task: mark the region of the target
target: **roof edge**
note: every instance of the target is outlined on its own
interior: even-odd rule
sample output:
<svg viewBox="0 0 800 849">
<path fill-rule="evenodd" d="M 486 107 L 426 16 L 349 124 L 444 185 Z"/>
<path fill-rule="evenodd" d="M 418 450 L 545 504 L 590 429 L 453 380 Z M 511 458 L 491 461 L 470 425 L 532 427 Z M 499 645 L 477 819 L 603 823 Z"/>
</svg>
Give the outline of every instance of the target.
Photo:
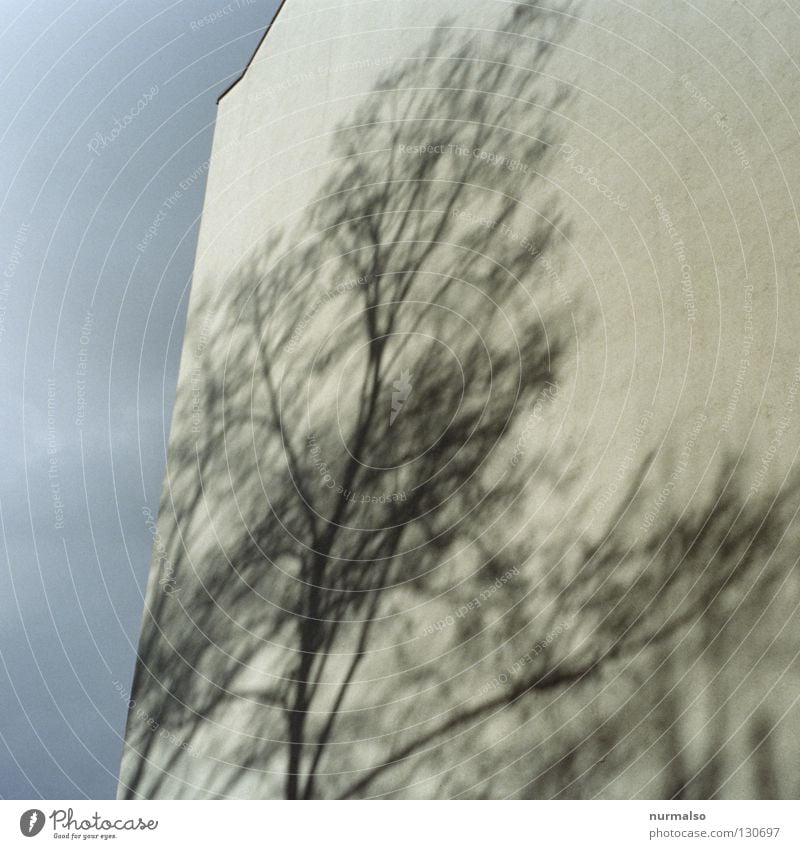
<svg viewBox="0 0 800 849">
<path fill-rule="evenodd" d="M 250 58 L 242 71 L 236 79 L 218 96 L 216 101 L 217 105 L 244 77 L 251 65 L 255 57 L 261 48 L 271 29 L 288 0 L 281 0 L 281 1 L 271 21 L 264 32 Z"/>
</svg>

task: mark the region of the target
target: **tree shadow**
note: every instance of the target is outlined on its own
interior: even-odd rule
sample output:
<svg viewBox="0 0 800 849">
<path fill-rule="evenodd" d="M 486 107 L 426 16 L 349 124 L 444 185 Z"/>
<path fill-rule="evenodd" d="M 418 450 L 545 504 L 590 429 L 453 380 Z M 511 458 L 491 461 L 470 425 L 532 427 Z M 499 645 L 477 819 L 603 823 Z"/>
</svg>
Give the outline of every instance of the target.
<svg viewBox="0 0 800 849">
<path fill-rule="evenodd" d="M 557 449 L 542 443 L 537 426 L 557 398 L 577 325 L 590 319 L 579 300 L 554 286 L 553 268 L 570 235 L 547 175 L 558 145 L 559 110 L 568 95 L 546 75 L 551 52 L 564 36 L 568 18 L 520 3 L 497 29 L 470 40 L 443 22 L 421 56 L 388 71 L 334 138 L 329 179 L 295 223 L 271 233 L 207 299 L 193 299 L 187 334 L 194 360 L 179 384 L 159 526 L 162 539 L 148 593 L 120 784 L 125 797 L 293 797 L 582 795 L 603 751 L 626 733 L 591 700 L 598 681 L 635 658 L 670 655 L 672 645 L 731 596 L 745 597 L 759 557 L 784 517 L 783 507 L 748 504 L 728 467 L 706 508 L 676 518 L 668 535 L 636 532 L 624 498 L 599 541 L 544 540 L 530 517 L 531 480 L 558 480 Z M 645 462 L 630 489 L 639 492 L 649 468 Z"/>
<path fill-rule="evenodd" d="M 418 605 L 449 573 L 464 582 L 492 581 L 511 566 L 500 553 L 483 559 L 488 532 L 515 506 L 526 479 L 526 467 L 501 454 L 510 433 L 552 383 L 572 324 L 548 286 L 541 262 L 569 232 L 550 202 L 544 175 L 556 144 L 553 116 L 566 95 L 542 75 L 565 18 L 519 5 L 496 34 L 469 39 L 443 21 L 423 54 L 389 71 L 337 134 L 332 154 L 338 165 L 294 232 L 273 234 L 208 303 L 193 304 L 192 317 L 214 315 L 196 381 L 177 401 L 170 453 L 170 488 L 164 505 L 168 558 L 179 566 L 181 592 L 149 598 L 133 695 L 148 698 L 148 712 L 191 735 L 193 726 L 217 714 L 256 657 L 270 666 L 272 682 L 251 693 L 265 737 L 242 741 L 243 763 L 285 774 L 285 796 L 312 797 L 377 623 L 394 619 L 402 631 L 404 605 Z M 236 504 L 241 524 L 213 564 L 194 563 L 185 575 L 187 539 L 208 525 L 207 505 L 221 499 Z M 138 768 L 128 781 L 133 795 L 156 793 L 159 779 L 144 768 L 157 736 L 132 724 L 127 743 L 138 752 Z M 186 433 L 192 407 L 202 406 L 202 432 Z M 522 111 L 537 134 L 517 132 Z M 171 619 L 181 607 L 180 629 Z"/>
</svg>

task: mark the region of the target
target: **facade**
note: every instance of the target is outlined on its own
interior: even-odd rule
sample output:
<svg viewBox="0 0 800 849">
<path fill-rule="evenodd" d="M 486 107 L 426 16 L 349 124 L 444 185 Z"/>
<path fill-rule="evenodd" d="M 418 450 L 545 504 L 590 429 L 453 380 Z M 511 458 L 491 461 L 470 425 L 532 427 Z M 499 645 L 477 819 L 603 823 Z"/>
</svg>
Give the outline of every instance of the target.
<svg viewBox="0 0 800 849">
<path fill-rule="evenodd" d="M 481 0 L 286 0 L 244 74 L 219 103 L 163 492 L 120 779 L 123 798 L 362 798 L 366 797 L 621 798 L 795 797 L 798 793 L 797 532 L 800 369 L 797 206 L 800 20 L 795 9 L 765 2 L 557 2 L 549 6 Z"/>
</svg>

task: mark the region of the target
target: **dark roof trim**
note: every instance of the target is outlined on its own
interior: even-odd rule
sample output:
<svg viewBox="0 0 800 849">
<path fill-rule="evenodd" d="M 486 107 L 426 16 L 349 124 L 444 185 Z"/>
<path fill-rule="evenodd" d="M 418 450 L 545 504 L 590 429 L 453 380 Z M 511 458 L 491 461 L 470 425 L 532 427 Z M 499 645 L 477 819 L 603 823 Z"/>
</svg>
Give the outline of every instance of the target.
<svg viewBox="0 0 800 849">
<path fill-rule="evenodd" d="M 274 15 L 272 20 L 259 41 L 254 51 L 240 75 L 217 97 L 217 104 L 242 80 L 269 33 L 274 23 L 287 1 L 288 0 L 281 0 L 277 10 Z"/>
</svg>

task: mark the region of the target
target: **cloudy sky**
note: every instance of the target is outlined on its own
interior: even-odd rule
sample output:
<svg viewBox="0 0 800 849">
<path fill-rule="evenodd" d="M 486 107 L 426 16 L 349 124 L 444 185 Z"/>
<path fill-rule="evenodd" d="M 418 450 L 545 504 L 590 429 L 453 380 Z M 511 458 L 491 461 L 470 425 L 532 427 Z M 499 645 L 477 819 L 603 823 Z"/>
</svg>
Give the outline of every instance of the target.
<svg viewBox="0 0 800 849">
<path fill-rule="evenodd" d="M 152 541 L 146 511 L 157 511 L 191 272 L 218 96 L 241 72 L 277 7 L 277 0 L 122 0 L 36 0 L 20 3 L 0 0 L 0 318 L 1 433 L 3 450 L 0 501 L 0 796 L 7 798 L 106 798 L 114 795 Z"/>
</svg>

